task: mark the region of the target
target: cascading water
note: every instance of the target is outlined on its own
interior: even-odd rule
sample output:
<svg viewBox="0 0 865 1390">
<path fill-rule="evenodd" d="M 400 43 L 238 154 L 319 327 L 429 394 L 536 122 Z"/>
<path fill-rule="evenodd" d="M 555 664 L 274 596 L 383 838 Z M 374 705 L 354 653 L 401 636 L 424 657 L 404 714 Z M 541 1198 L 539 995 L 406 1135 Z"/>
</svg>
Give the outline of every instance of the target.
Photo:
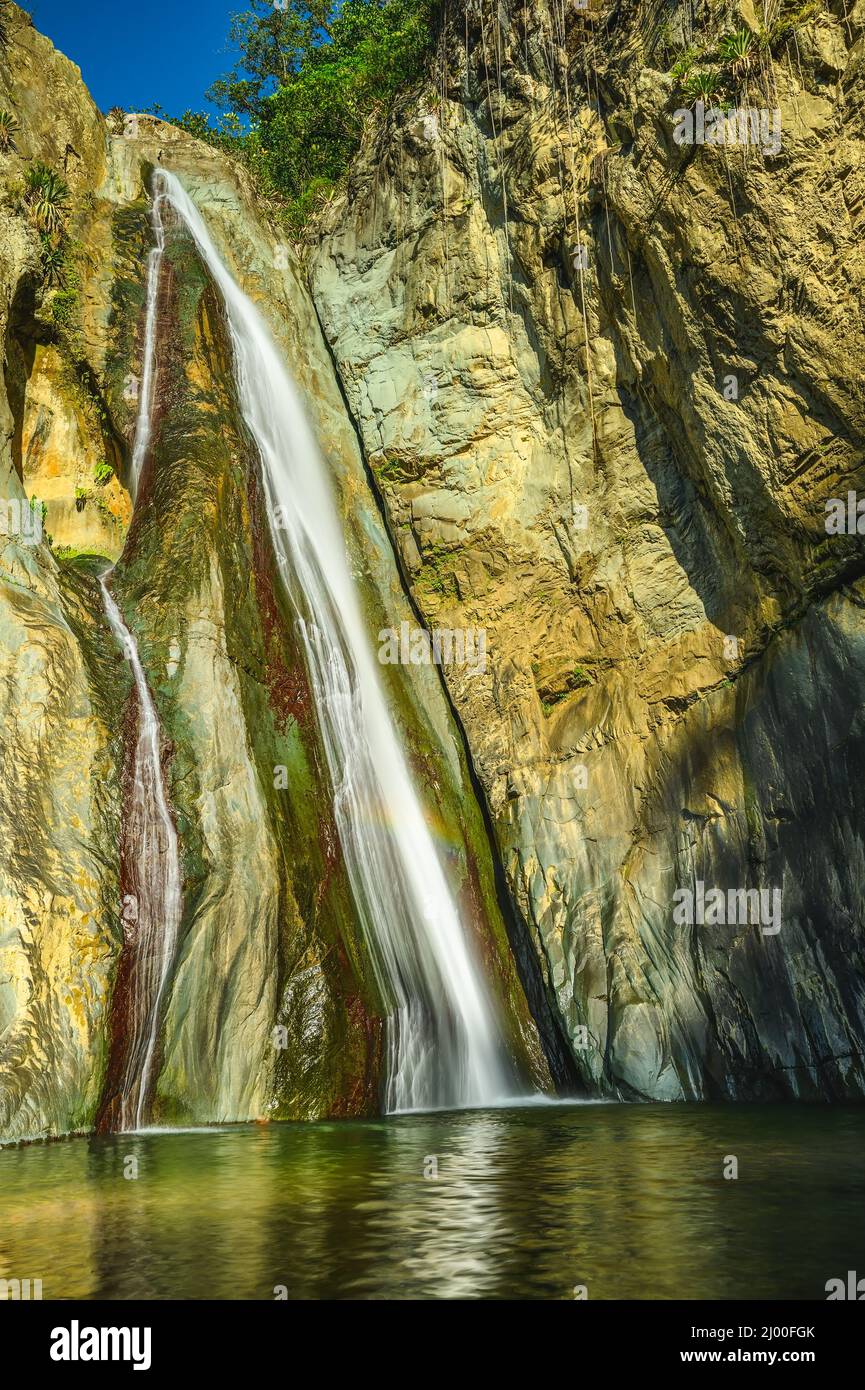
<svg viewBox="0 0 865 1390">
<path fill-rule="evenodd" d="M 269 523 L 281 572 L 297 618 L 333 789 L 335 816 L 355 900 L 382 994 L 389 1005 L 386 1108 L 391 1111 L 469 1106 L 500 1102 L 517 1091 L 494 1012 L 437 856 L 390 717 L 365 629 L 325 468 L 291 380 L 261 316 L 222 263 L 200 214 L 174 174 L 158 171 L 156 197 L 170 204 L 190 233 L 223 299 L 231 338 L 240 408 L 262 460 Z"/>
<path fill-rule="evenodd" d="M 174 957 L 181 914 L 181 877 L 177 836 L 165 793 L 160 756 L 160 727 L 137 648 L 102 575 L 100 581 L 107 617 L 115 637 L 131 663 L 138 700 L 138 727 L 129 799 L 123 832 L 132 852 L 126 857 L 129 892 L 124 920 L 128 928 L 129 964 L 124 1065 L 120 1093 L 120 1129 L 141 1129 L 147 1115 L 152 1069 L 166 987 Z"/>
<path fill-rule="evenodd" d="M 137 497 L 143 467 L 151 442 L 156 329 L 160 270 L 165 244 L 165 234 L 161 214 L 162 194 L 155 187 L 152 211 L 155 244 L 148 256 L 148 264 L 143 361 L 141 378 L 138 388 L 138 408 L 130 468 L 130 480 L 133 499 Z"/>
<path fill-rule="evenodd" d="M 177 835 L 168 805 L 162 772 L 159 722 L 135 642 L 108 587 L 110 568 L 99 579 L 108 622 L 132 669 L 137 696 L 138 724 L 129 796 L 123 828 L 125 881 L 124 930 L 124 1026 L 122 1068 L 118 1083 L 119 1128 L 124 1131 L 141 1128 L 147 1118 L 153 1067 L 165 993 L 175 952 L 182 908 L 180 863 Z M 156 244 L 148 258 L 144 351 L 130 470 L 131 491 L 136 497 L 151 439 L 159 273 L 165 242 L 159 191 L 152 202 Z"/>
</svg>

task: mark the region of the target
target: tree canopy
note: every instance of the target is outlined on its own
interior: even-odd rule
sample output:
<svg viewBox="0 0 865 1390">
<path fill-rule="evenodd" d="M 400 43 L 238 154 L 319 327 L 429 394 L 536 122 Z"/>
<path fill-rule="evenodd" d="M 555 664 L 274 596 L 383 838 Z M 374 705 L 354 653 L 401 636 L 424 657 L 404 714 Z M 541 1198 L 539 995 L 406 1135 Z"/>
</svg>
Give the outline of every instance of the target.
<svg viewBox="0 0 865 1390">
<path fill-rule="evenodd" d="M 212 85 L 206 97 L 223 109 L 217 126 L 203 113 L 187 112 L 180 123 L 196 134 L 231 147 L 247 161 L 265 190 L 285 200 L 290 221 L 300 226 L 317 199 L 340 179 L 359 146 L 365 120 L 377 109 L 387 109 L 399 92 L 422 79 L 433 42 L 439 6 L 438 0 L 275 0 L 251 0 L 250 8 L 231 17 L 229 40 L 237 55 L 233 69 Z"/>
</svg>

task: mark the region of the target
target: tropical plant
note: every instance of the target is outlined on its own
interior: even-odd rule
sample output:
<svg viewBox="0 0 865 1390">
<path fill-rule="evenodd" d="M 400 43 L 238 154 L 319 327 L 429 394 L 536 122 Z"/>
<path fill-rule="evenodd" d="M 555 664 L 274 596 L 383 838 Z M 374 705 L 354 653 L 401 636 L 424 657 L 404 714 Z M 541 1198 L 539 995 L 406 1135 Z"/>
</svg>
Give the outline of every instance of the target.
<svg viewBox="0 0 865 1390">
<path fill-rule="evenodd" d="M 111 464 L 106 461 L 102 461 L 96 465 L 94 472 L 94 482 L 99 486 L 104 486 L 114 477 L 114 470 Z"/>
<path fill-rule="evenodd" d="M 239 57 L 234 70 L 214 84 L 206 95 L 224 113 L 215 121 L 206 114 L 189 111 L 175 123 L 208 142 L 231 150 L 249 165 L 263 193 L 283 202 L 288 222 L 299 228 L 325 200 L 345 173 L 370 118 L 389 109 L 402 89 L 422 83 L 434 43 L 441 0 L 279 0 L 251 0 L 250 9 L 232 18 L 229 37 Z"/>
<path fill-rule="evenodd" d="M 66 260 L 66 250 L 63 244 L 54 242 L 49 238 L 43 235 L 41 250 L 41 265 L 46 282 L 50 285 L 60 285 L 64 283 L 64 275 Z"/>
<path fill-rule="evenodd" d="M 5 153 L 14 148 L 14 136 L 19 128 L 19 123 L 13 114 L 5 109 L 0 109 L 0 152 Z"/>
<path fill-rule="evenodd" d="M 722 57 L 730 64 L 734 71 L 741 71 L 747 68 L 753 60 L 755 45 L 752 33 L 745 27 L 723 36 L 719 45 L 719 51 Z"/>
<path fill-rule="evenodd" d="M 25 178 L 25 191 L 24 198 L 33 219 L 42 231 L 51 234 L 60 230 L 68 202 L 69 191 L 66 182 L 54 171 L 40 161 L 36 161 L 27 171 Z"/>
<path fill-rule="evenodd" d="M 681 52 L 670 70 L 670 74 L 676 82 L 682 83 L 693 70 L 697 57 L 695 48 L 690 47 Z"/>
<path fill-rule="evenodd" d="M 718 74 L 706 70 L 693 73 L 685 82 L 683 88 L 685 97 L 693 104 L 700 100 L 711 100 L 717 92 L 721 84 Z"/>
</svg>

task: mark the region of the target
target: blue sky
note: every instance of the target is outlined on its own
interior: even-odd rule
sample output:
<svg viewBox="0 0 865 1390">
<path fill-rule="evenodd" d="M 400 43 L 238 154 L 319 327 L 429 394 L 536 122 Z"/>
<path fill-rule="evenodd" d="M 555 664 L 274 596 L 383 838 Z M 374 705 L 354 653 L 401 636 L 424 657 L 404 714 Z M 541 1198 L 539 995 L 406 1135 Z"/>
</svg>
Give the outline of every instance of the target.
<svg viewBox="0 0 865 1390">
<path fill-rule="evenodd" d="M 231 55 L 226 50 L 230 13 L 246 9 L 245 0 L 29 0 L 23 0 L 37 28 L 51 39 L 55 46 L 78 64 L 97 105 L 104 111 L 115 105 L 130 109 L 145 109 L 157 101 L 169 114 L 182 114 L 186 108 L 208 109 L 203 96 L 210 83 L 233 65 Z"/>
</svg>

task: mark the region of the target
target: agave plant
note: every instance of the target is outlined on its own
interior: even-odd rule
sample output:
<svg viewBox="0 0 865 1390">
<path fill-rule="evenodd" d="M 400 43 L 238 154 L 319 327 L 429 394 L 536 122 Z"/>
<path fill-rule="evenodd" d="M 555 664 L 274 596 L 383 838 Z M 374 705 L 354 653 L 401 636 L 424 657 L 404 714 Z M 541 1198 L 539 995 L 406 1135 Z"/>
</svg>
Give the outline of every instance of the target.
<svg viewBox="0 0 865 1390">
<path fill-rule="evenodd" d="M 754 53 L 754 37 L 748 29 L 743 28 L 726 35 L 720 41 L 719 50 L 722 57 L 729 62 L 735 71 L 740 71 L 750 66 Z"/>
<path fill-rule="evenodd" d="M 693 71 L 698 58 L 698 51 L 692 45 L 679 52 L 677 57 L 670 70 L 670 74 L 677 83 L 681 84 Z"/>
<path fill-rule="evenodd" d="M 63 245 L 54 243 L 44 236 L 42 240 L 41 261 L 42 269 L 46 282 L 50 285 L 58 285 L 63 284 L 65 264 L 65 253 Z"/>
<path fill-rule="evenodd" d="M 36 223 L 42 231 L 50 234 L 59 230 L 62 224 L 63 215 L 66 209 L 69 192 L 68 187 L 64 180 L 44 163 L 36 162 L 28 169 L 25 179 L 25 200 Z"/>
<path fill-rule="evenodd" d="M 0 151 L 5 153 L 14 147 L 14 136 L 19 128 L 18 122 L 13 114 L 3 108 L 0 112 Z"/>
<path fill-rule="evenodd" d="M 720 80 L 717 74 L 709 71 L 699 71 L 688 77 L 683 89 L 686 98 L 693 104 L 699 100 L 707 101 L 712 99 L 720 87 Z"/>
</svg>

